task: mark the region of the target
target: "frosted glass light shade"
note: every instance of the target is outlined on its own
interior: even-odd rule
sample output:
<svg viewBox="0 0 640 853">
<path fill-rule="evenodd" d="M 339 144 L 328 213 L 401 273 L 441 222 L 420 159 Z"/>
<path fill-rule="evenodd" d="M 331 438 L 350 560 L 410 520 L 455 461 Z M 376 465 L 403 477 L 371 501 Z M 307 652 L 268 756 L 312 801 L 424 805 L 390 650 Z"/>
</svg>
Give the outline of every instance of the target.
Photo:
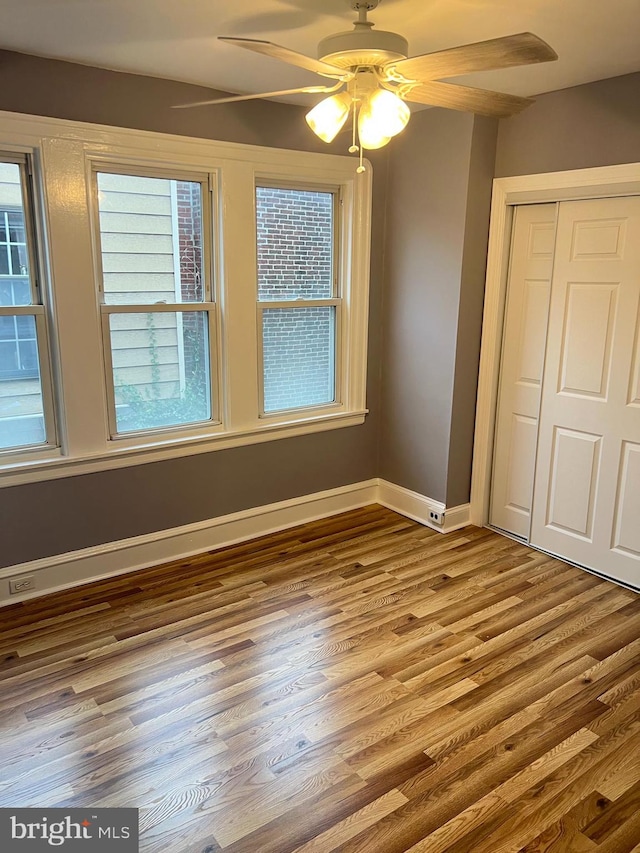
<svg viewBox="0 0 640 853">
<path fill-rule="evenodd" d="M 358 126 L 360 142 L 364 148 L 373 149 L 382 147 L 388 143 L 392 137 L 401 132 L 409 121 L 410 111 L 406 103 L 390 91 L 378 89 L 369 97 L 360 110 Z"/>
<path fill-rule="evenodd" d="M 361 146 L 365 149 L 377 149 L 385 146 L 392 138 L 383 134 L 374 122 L 368 121 L 361 110 L 358 125 L 358 135 Z"/>
<path fill-rule="evenodd" d="M 375 120 L 382 124 L 386 135 L 392 137 L 401 132 L 407 124 L 410 118 L 410 110 L 405 101 L 388 90 L 377 89 L 370 98 L 370 108 Z"/>
<path fill-rule="evenodd" d="M 343 93 L 326 98 L 310 110 L 305 117 L 308 124 L 315 134 L 324 141 L 330 144 L 344 125 L 348 117 L 351 105 L 351 98 L 347 91 Z"/>
</svg>

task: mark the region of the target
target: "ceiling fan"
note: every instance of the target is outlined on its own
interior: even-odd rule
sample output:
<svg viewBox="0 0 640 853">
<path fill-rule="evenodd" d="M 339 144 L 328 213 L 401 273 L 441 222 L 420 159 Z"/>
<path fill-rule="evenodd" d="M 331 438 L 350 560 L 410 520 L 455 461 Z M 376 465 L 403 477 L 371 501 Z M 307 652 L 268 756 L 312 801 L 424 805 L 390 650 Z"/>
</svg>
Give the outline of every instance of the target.
<svg viewBox="0 0 640 853">
<path fill-rule="evenodd" d="M 319 42 L 318 60 L 268 41 L 243 38 L 219 37 L 225 43 L 277 59 L 335 81 L 332 85 L 308 86 L 273 92 L 231 96 L 181 105 L 185 108 L 302 93 L 331 94 L 307 113 L 306 119 L 312 130 L 324 141 L 331 142 L 345 124 L 349 115 L 353 115 L 353 137 L 350 152 L 360 152 L 362 172 L 362 149 L 380 148 L 405 127 L 411 115 L 406 101 L 504 118 L 516 113 L 533 103 L 531 98 L 467 87 L 441 80 L 477 71 L 492 70 L 556 60 L 558 55 L 547 43 L 531 33 L 521 33 L 408 58 L 408 41 L 395 32 L 372 30 L 374 25 L 367 17 L 369 11 L 377 7 L 381 0 L 349 0 L 351 8 L 359 13 L 353 30 L 330 35 Z"/>
</svg>

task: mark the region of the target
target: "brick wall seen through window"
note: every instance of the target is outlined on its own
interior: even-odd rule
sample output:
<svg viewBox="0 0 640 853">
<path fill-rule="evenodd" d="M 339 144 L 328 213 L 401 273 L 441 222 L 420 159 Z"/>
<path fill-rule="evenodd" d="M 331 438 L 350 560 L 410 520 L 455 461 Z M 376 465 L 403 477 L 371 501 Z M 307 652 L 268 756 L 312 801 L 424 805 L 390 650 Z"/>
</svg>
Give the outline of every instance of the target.
<svg viewBox="0 0 640 853">
<path fill-rule="evenodd" d="M 324 300 L 334 298 L 334 194 L 330 192 L 259 186 L 256 190 L 258 268 L 258 298 L 260 302 L 279 303 L 295 300 Z M 265 308 L 263 312 L 263 391 L 265 412 L 315 406 L 332 402 L 335 398 L 335 341 L 336 307 L 309 306 Z"/>
</svg>

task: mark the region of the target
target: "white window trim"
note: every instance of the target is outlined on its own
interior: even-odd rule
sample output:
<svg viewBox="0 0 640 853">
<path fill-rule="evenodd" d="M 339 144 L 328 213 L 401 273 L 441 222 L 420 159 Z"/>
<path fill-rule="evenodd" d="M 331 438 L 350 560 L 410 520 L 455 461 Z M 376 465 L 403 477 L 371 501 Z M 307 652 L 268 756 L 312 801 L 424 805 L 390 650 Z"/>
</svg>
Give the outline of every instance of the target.
<svg viewBox="0 0 640 853">
<path fill-rule="evenodd" d="M 365 404 L 371 209 L 371 169 L 356 175 L 356 158 L 267 148 L 0 112 L 0 145 L 6 152 L 31 153 L 39 166 L 41 181 L 42 230 L 48 238 L 46 260 L 50 273 L 46 288 L 48 309 L 53 320 L 54 369 L 60 416 L 61 447 L 53 449 L 34 448 L 21 454 L 0 457 L 0 487 L 134 465 L 364 423 L 367 410 Z M 219 320 L 215 343 L 222 400 L 220 423 L 112 441 L 109 435 L 106 397 L 103 368 L 100 309 L 95 296 L 95 248 L 91 222 L 91 162 L 114 166 L 204 171 L 218 179 L 219 193 L 214 225 L 221 235 L 214 279 Z M 256 248 L 251 223 L 255 223 L 255 184 L 262 180 L 341 186 L 345 222 L 351 223 L 347 243 L 341 253 L 343 290 L 341 405 L 285 412 L 281 417 L 259 418 L 258 355 L 255 298 L 248 300 L 246 281 L 256 283 Z"/>
</svg>

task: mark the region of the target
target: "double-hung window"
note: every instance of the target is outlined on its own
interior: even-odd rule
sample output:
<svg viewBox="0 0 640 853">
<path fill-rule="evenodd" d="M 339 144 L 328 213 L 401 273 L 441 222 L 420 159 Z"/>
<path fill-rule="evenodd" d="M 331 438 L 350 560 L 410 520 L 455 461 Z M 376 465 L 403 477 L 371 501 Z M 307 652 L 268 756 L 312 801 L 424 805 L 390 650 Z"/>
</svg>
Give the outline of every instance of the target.
<svg viewBox="0 0 640 853">
<path fill-rule="evenodd" d="M 371 174 L 357 174 L 354 158 L 261 148 L 33 117 L 4 118 L 6 156 L 0 157 L 0 484 L 85 473 L 362 424 L 365 416 Z"/>
<path fill-rule="evenodd" d="M 215 357 L 215 314 L 212 296 L 208 176 L 159 171 L 152 174 L 107 171 L 98 165 L 94 172 L 99 224 L 101 310 L 110 432 L 112 438 L 138 433 L 163 431 L 216 421 Z"/>
<path fill-rule="evenodd" d="M 53 419 L 45 312 L 41 300 L 41 291 L 36 261 L 29 163 L 26 156 L 0 155 L 0 450 L 27 449 L 53 443 Z"/>
<path fill-rule="evenodd" d="M 261 413 L 263 417 L 274 416 L 283 411 L 324 407 L 334 404 L 340 400 L 340 325 L 341 303 L 338 272 L 340 191 L 338 187 L 268 185 L 264 182 L 256 186 L 258 324 L 261 341 Z"/>
</svg>

